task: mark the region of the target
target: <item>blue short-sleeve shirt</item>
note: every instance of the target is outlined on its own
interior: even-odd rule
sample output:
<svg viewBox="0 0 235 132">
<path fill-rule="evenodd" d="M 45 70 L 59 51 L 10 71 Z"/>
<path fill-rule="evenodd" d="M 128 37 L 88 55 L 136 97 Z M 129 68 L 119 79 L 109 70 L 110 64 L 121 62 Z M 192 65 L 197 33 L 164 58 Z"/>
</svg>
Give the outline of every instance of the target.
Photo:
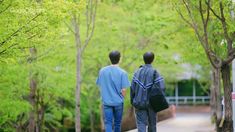
<svg viewBox="0 0 235 132">
<path fill-rule="evenodd" d="M 123 88 L 127 88 L 130 87 L 130 82 L 129 82 L 127 73 L 124 70 L 117 66 L 110 65 L 105 67 L 100 70 L 99 75 L 97 79 L 96 84 L 100 87 L 101 97 L 102 97 L 102 101 L 104 105 L 115 106 L 122 104 L 124 100 L 124 98 L 122 95 L 121 91 Z"/>
</svg>

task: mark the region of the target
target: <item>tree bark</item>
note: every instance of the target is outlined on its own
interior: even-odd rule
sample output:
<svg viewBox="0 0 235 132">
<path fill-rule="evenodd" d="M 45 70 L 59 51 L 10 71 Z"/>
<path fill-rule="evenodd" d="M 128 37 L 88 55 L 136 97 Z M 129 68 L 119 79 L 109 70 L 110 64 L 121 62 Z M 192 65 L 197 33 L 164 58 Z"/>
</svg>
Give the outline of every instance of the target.
<svg viewBox="0 0 235 132">
<path fill-rule="evenodd" d="M 89 105 L 90 121 L 90 127 L 91 131 L 90 129 L 91 132 L 95 132 L 95 127 L 94 129 L 95 124 L 94 126 L 95 122 L 94 124 L 95 118 L 94 117 L 94 113 L 92 109 L 91 102 Z"/>
<path fill-rule="evenodd" d="M 233 122 L 231 116 L 232 118 L 232 100 L 231 96 L 232 90 L 232 86 L 230 78 L 230 68 L 229 64 L 224 64 L 221 68 L 222 76 L 224 91 L 224 102 L 225 108 L 224 106 L 225 110 L 225 118 L 224 123 L 222 127 L 222 132 L 232 132 L 233 130 Z"/>
<path fill-rule="evenodd" d="M 74 14 L 73 15 L 72 19 L 72 23 L 74 27 L 74 31 L 75 43 L 77 50 L 77 54 L 76 58 L 77 62 L 76 69 L 77 73 L 76 74 L 76 90 L 75 94 L 76 100 L 76 121 L 75 126 L 76 132 L 80 132 L 81 131 L 80 118 L 80 101 L 81 83 L 81 73 L 82 59 L 82 55 L 92 36 L 94 32 L 95 24 L 95 20 L 97 3 L 98 1 L 96 0 L 94 1 L 95 3 L 92 2 L 92 0 L 88 0 L 86 4 L 87 4 L 86 9 L 86 13 L 87 31 L 86 38 L 84 42 L 81 41 L 80 32 L 80 22 L 79 17 Z"/>
<path fill-rule="evenodd" d="M 39 108 L 37 108 L 37 123 L 36 132 L 42 132 L 43 131 L 44 123 L 45 108 L 45 105 L 43 99 L 44 98 L 43 94 L 40 94 L 39 90 L 37 94 L 38 97 L 37 104 Z"/>
<path fill-rule="evenodd" d="M 32 69 L 30 72 L 30 90 L 29 101 L 32 107 L 32 109 L 30 113 L 29 123 L 29 127 L 28 128 L 29 132 L 35 132 L 36 124 L 35 112 L 36 110 L 36 99 L 37 83 L 37 77 L 36 77 L 37 75 L 33 73 Z M 33 63 L 34 59 L 35 61 L 37 57 L 37 51 L 35 47 L 29 49 L 30 51 L 30 56 L 31 54 L 29 61 L 29 63 Z"/>
<path fill-rule="evenodd" d="M 81 132 L 80 121 L 80 98 L 81 82 L 81 56 L 82 58 L 81 54 L 81 50 L 82 49 L 78 48 L 77 53 L 77 63 L 76 70 L 77 68 L 76 83 L 76 96 L 75 94 L 76 98 L 76 132 Z"/>
<path fill-rule="evenodd" d="M 34 74 L 32 70 L 31 69 L 29 77 L 30 79 L 29 78 L 30 86 L 30 90 L 29 101 L 32 107 L 32 109 L 30 113 L 29 122 L 28 131 L 31 132 L 35 132 L 36 123 L 35 120 L 35 114 L 36 102 L 35 98 L 36 98 L 37 80 L 36 77 L 37 79 L 35 72 Z M 36 57 L 37 53 L 36 48 L 30 48 L 30 56 L 31 54 L 29 61 L 29 63 L 33 63 L 32 62 Z"/>
<path fill-rule="evenodd" d="M 42 108 L 40 109 L 38 115 L 39 113 L 38 117 L 39 115 L 38 124 L 38 132 L 43 132 L 44 121 L 44 117 L 45 113 L 44 108 Z"/>
<path fill-rule="evenodd" d="M 216 69 L 212 67 L 212 79 L 211 96 L 211 103 L 212 111 L 213 115 L 215 118 L 216 131 L 218 132 L 222 132 L 222 130 L 219 126 L 220 122 L 222 118 L 222 112 L 221 99 L 220 82 L 220 70 L 218 69 Z"/>
<path fill-rule="evenodd" d="M 74 27 L 74 29 L 75 45 L 77 49 L 76 62 L 76 92 L 75 90 L 76 104 L 75 111 L 76 115 L 75 120 L 76 120 L 75 125 L 76 132 L 81 132 L 80 117 L 80 100 L 81 84 L 81 68 L 82 62 L 81 64 L 82 58 L 82 50 L 81 46 L 82 42 L 81 44 L 80 32 L 80 28 L 78 24 L 79 24 L 77 18 L 77 16 L 75 15 L 73 15 L 72 23 Z"/>
</svg>

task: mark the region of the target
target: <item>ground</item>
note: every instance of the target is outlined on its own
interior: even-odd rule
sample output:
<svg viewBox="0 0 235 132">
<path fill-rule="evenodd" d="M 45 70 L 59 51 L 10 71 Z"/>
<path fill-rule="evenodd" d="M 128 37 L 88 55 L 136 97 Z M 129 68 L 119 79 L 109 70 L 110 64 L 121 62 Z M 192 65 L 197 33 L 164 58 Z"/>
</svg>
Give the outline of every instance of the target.
<svg viewBox="0 0 235 132">
<path fill-rule="evenodd" d="M 197 107 L 189 107 L 191 108 L 186 107 L 182 107 L 177 110 L 175 117 L 162 121 L 157 124 L 157 132 L 215 132 L 214 126 L 211 122 L 211 118 L 210 114 L 209 109 L 208 107 L 202 107 L 198 109 Z M 136 128 L 135 130 L 127 131 L 130 132 L 137 132 Z"/>
</svg>

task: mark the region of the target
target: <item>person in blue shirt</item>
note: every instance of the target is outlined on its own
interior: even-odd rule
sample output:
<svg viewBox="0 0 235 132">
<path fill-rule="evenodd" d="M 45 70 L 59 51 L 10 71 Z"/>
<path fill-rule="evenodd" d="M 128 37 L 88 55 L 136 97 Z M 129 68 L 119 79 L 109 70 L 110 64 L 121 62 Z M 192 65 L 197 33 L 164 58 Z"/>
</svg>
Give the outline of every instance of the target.
<svg viewBox="0 0 235 132">
<path fill-rule="evenodd" d="M 96 83 L 100 88 L 100 91 L 102 100 L 104 116 L 105 131 L 108 132 L 112 132 L 113 120 L 114 122 L 114 132 L 121 132 L 121 125 L 123 110 L 123 105 L 124 99 L 126 92 L 126 88 L 130 87 L 130 82 L 129 82 L 127 73 L 122 69 L 118 66 L 119 62 L 121 56 L 119 51 L 113 51 L 109 53 L 109 57 L 112 64 L 108 66 L 102 68 L 99 72 L 99 74 Z"/>
</svg>

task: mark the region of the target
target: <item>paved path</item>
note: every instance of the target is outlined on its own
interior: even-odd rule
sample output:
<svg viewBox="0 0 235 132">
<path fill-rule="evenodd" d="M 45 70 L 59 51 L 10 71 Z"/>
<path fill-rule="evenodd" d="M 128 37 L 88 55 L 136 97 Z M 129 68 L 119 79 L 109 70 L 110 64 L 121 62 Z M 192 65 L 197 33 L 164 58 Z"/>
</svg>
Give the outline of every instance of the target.
<svg viewBox="0 0 235 132">
<path fill-rule="evenodd" d="M 210 114 L 208 113 L 178 113 L 177 112 L 176 117 L 172 118 L 169 119 L 158 123 L 157 128 L 158 131 L 156 132 L 216 132 L 212 130 L 214 130 L 214 126 L 210 123 Z M 128 131 L 131 132 L 137 132 L 137 130 L 131 130 L 133 131 Z"/>
</svg>

